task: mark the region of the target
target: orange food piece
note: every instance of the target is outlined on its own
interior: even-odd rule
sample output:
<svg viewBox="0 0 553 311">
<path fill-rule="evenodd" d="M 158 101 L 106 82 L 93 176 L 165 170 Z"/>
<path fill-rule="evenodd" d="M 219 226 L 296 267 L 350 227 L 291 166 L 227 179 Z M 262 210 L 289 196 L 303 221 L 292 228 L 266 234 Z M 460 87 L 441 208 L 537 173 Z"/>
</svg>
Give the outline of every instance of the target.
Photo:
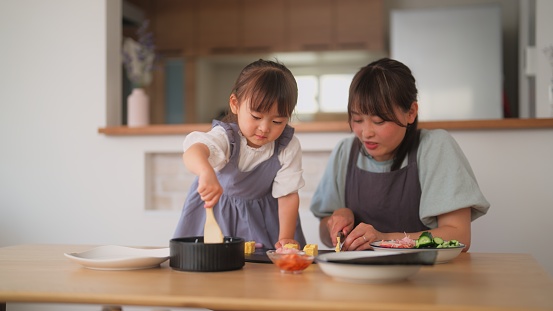
<svg viewBox="0 0 553 311">
<path fill-rule="evenodd" d="M 317 256 L 318 254 L 318 245 L 316 244 L 306 244 L 303 250 L 307 255 L 313 256 Z"/>
<path fill-rule="evenodd" d="M 281 270 L 290 271 L 295 271 L 302 270 L 308 267 L 311 263 L 311 261 L 305 258 L 298 254 L 284 254 L 274 262 Z"/>
<path fill-rule="evenodd" d="M 247 241 L 244 246 L 245 254 L 253 254 L 255 251 L 255 241 Z"/>
</svg>

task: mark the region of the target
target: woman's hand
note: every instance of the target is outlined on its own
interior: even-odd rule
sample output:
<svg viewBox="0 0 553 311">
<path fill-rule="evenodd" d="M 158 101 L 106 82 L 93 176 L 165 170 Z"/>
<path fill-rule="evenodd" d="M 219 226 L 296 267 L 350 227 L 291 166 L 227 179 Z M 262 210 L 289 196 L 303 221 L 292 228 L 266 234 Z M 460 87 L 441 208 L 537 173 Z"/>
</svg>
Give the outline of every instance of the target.
<svg viewBox="0 0 553 311">
<path fill-rule="evenodd" d="M 382 233 L 376 230 L 371 224 L 361 223 L 351 231 L 347 236 L 344 243 L 342 249 L 349 251 L 357 251 L 361 250 L 372 249 L 370 243 L 374 241 L 381 240 Z"/>
<path fill-rule="evenodd" d="M 207 170 L 199 175 L 198 184 L 197 190 L 202 200 L 205 202 L 204 207 L 208 208 L 212 208 L 218 201 L 223 192 L 223 189 L 220 184 L 214 171 L 212 170 Z"/>
<path fill-rule="evenodd" d="M 341 208 L 334 211 L 332 215 L 327 219 L 326 223 L 326 227 L 333 245 L 336 246 L 336 239 L 338 232 L 342 232 L 345 236 L 350 232 L 354 225 L 354 217 L 353 213 L 350 209 L 346 208 Z"/>
<path fill-rule="evenodd" d="M 433 236 L 442 238 L 446 240 L 456 239 L 466 245 L 463 251 L 467 251 L 470 246 L 471 231 L 470 224 L 470 208 L 465 208 L 444 214 L 438 216 L 438 227 L 433 229 L 424 231 L 430 231 Z M 401 239 L 406 235 L 417 238 L 423 231 L 417 232 L 398 232 L 382 233 L 375 229 L 371 224 L 361 223 L 351 231 L 346 238 L 342 250 L 350 251 L 372 249 L 370 243 L 376 241 L 384 240 Z"/>
</svg>

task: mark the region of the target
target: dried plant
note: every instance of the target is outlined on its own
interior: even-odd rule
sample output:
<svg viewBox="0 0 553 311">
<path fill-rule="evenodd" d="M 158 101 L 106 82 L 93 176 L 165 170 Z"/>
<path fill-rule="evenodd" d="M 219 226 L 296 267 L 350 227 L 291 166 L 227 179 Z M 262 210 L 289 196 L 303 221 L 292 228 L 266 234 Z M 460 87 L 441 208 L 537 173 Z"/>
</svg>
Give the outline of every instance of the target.
<svg viewBox="0 0 553 311">
<path fill-rule="evenodd" d="M 124 38 L 122 51 L 123 63 L 125 67 L 127 76 L 135 88 L 141 88 L 150 84 L 152 79 L 152 74 L 155 58 L 155 47 L 152 32 L 148 31 L 149 21 L 145 20 L 137 31 L 137 41 L 129 37 Z"/>
</svg>

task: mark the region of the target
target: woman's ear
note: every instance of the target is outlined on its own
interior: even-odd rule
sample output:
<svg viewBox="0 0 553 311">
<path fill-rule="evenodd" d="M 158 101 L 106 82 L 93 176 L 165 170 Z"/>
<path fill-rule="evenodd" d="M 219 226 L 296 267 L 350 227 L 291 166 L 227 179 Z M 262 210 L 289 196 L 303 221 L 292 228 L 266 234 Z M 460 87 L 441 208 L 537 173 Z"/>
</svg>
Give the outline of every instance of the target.
<svg viewBox="0 0 553 311">
<path fill-rule="evenodd" d="M 418 101 L 417 103 L 416 101 L 412 103 L 408 113 L 408 123 L 410 124 L 414 122 L 418 114 Z"/>
<path fill-rule="evenodd" d="M 235 94 L 231 94 L 229 100 L 229 105 L 231 110 L 233 114 L 237 115 L 238 113 L 239 105 L 238 100 Z"/>
</svg>

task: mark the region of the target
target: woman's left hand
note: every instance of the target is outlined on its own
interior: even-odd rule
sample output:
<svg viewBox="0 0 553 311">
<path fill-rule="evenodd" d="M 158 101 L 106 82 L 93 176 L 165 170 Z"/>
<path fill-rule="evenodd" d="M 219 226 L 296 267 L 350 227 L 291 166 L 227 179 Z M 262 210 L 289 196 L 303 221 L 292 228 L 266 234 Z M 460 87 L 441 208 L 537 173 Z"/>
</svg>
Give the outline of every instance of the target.
<svg viewBox="0 0 553 311">
<path fill-rule="evenodd" d="M 344 243 L 342 250 L 349 251 L 355 251 L 371 249 L 370 243 L 382 239 L 379 237 L 383 234 L 376 230 L 371 224 L 361 223 L 353 229 L 347 236 Z"/>
</svg>

